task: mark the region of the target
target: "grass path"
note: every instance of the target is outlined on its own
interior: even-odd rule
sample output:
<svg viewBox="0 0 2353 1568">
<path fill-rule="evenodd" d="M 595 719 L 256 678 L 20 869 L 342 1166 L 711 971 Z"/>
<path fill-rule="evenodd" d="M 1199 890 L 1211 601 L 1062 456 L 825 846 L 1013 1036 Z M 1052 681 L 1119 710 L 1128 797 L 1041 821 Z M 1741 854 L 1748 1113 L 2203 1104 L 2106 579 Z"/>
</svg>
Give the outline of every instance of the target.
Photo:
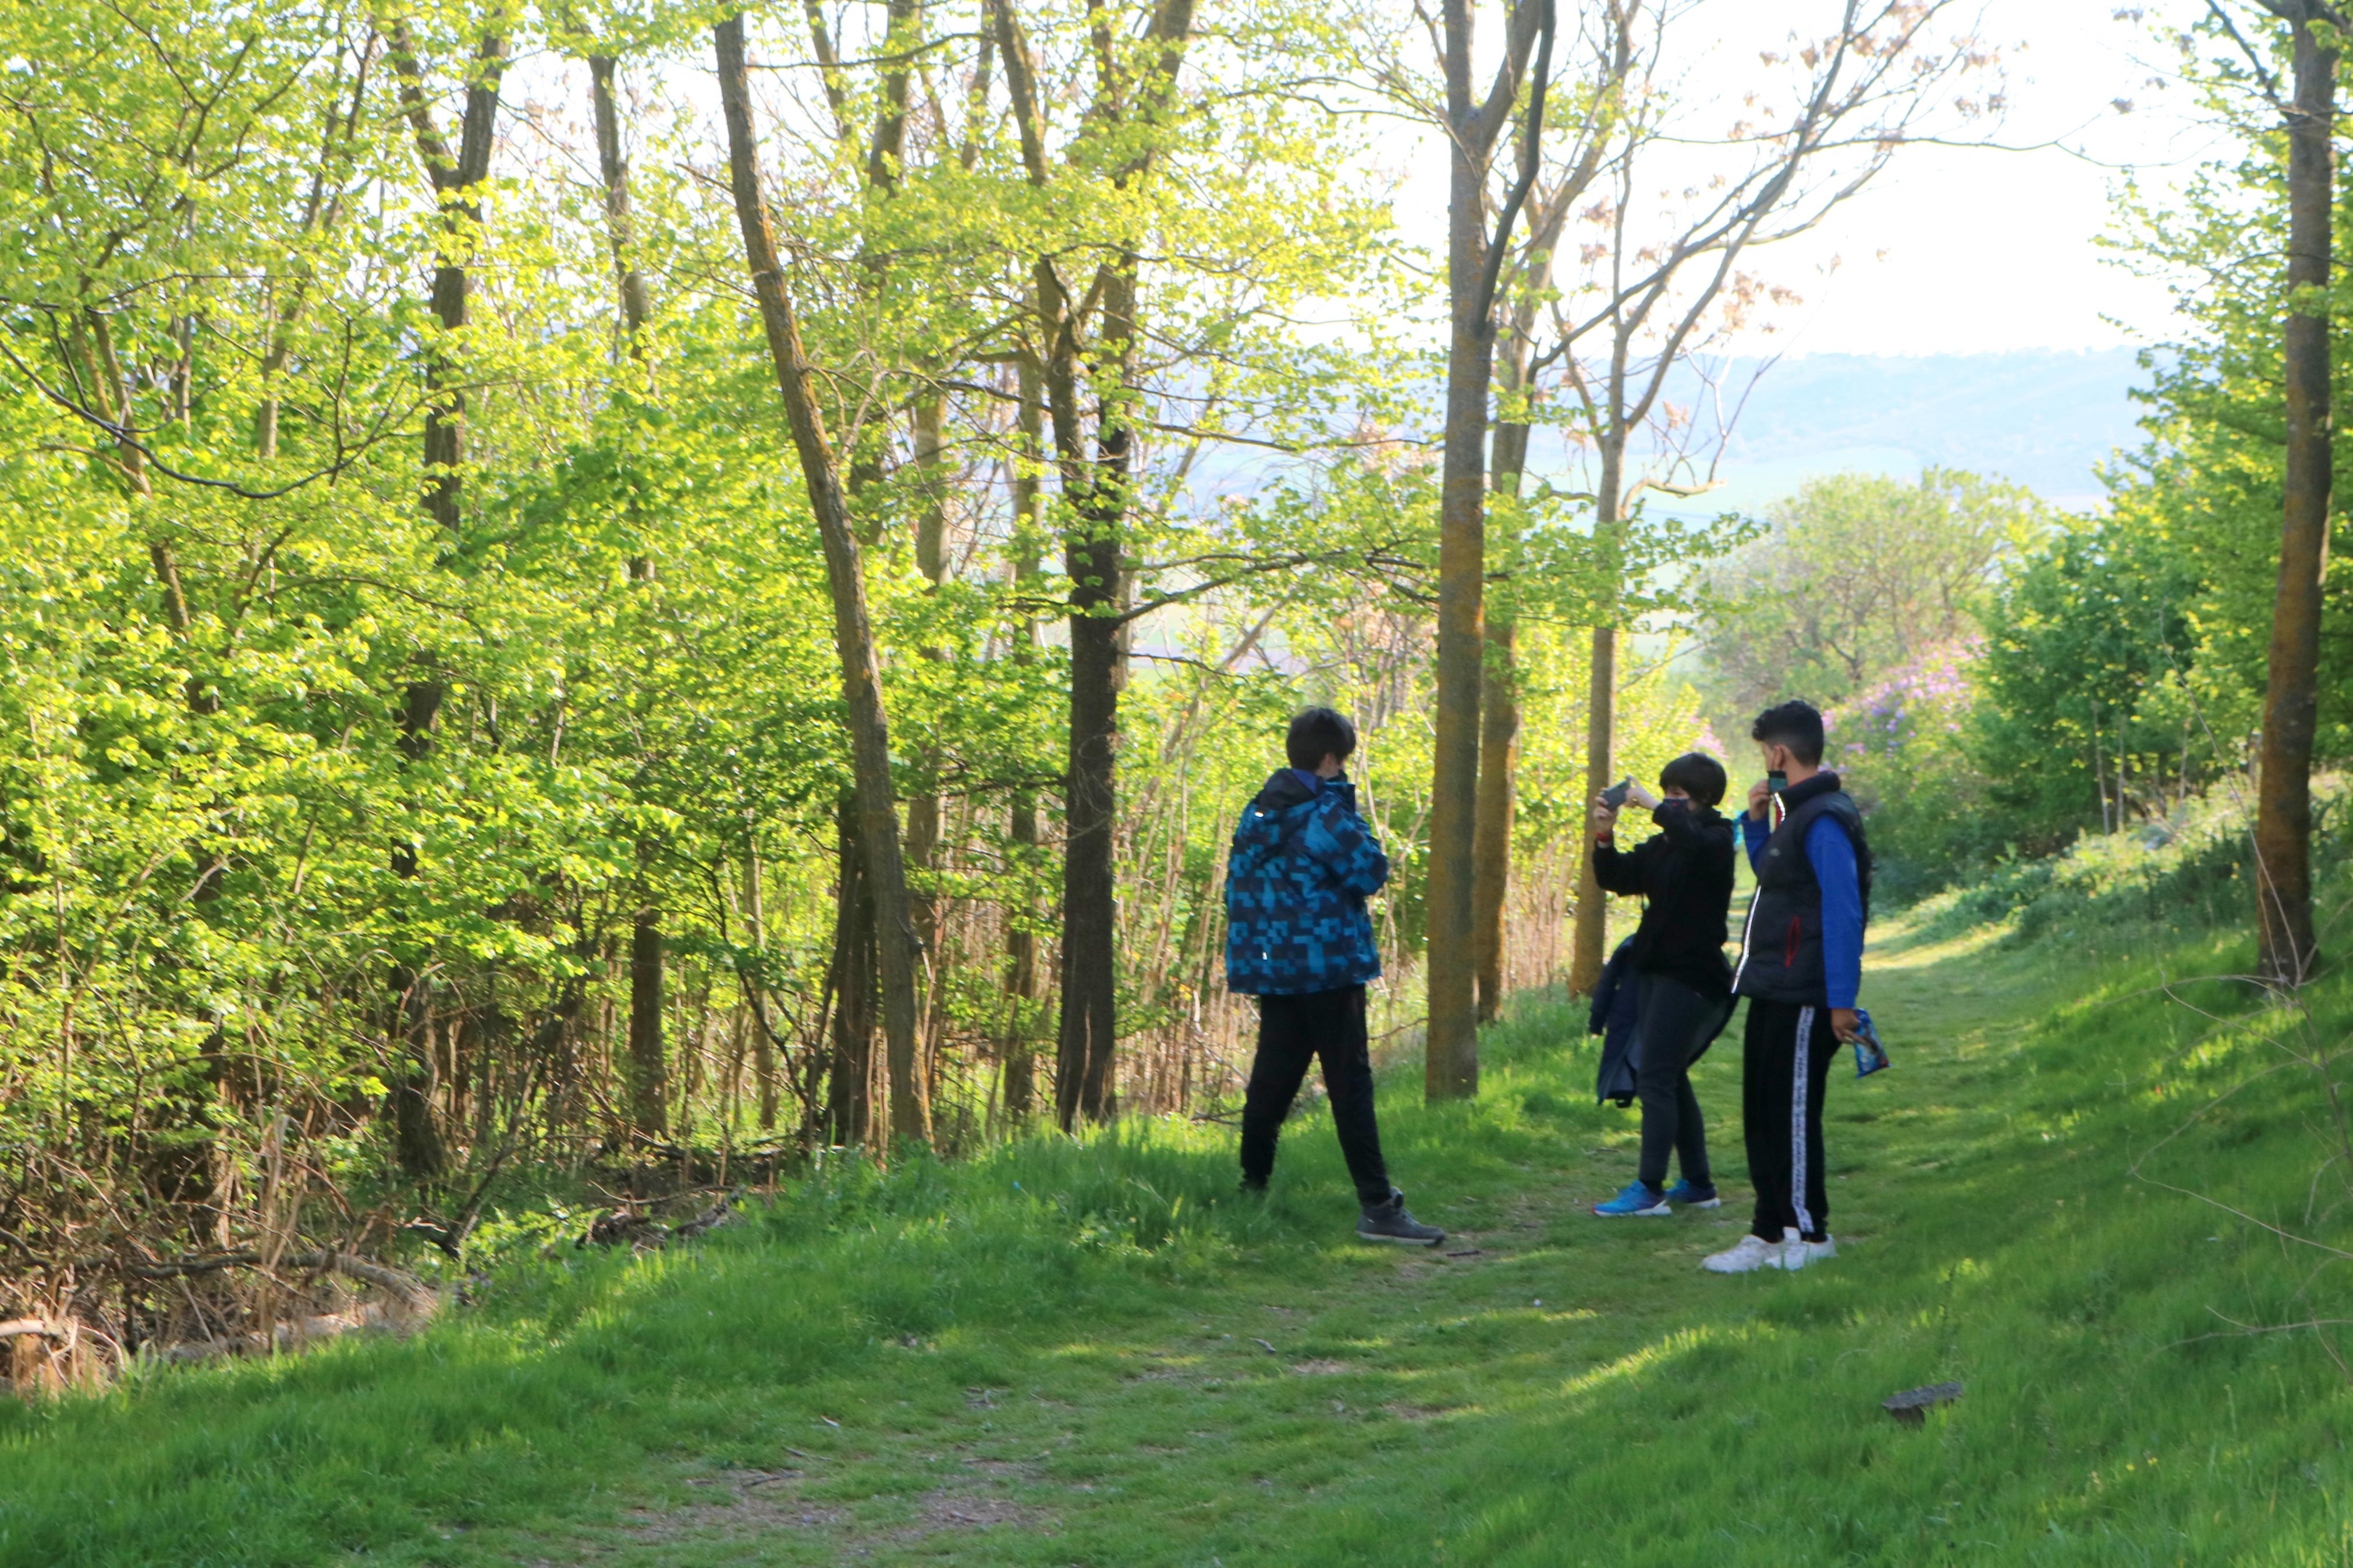
<svg viewBox="0 0 2353 1568">
<path fill-rule="evenodd" d="M 2353 1563 L 2353 1394 L 2311 1334 L 2210 1335 L 2223 1323 L 2312 1316 L 2313 1265 L 2126 1173 L 2191 1097 L 2245 1072 L 2249 1052 L 2143 993 L 2141 970 L 2080 952 L 2054 958 L 1898 936 L 1874 952 L 1866 994 L 1898 1067 L 1869 1083 L 1833 1079 L 1829 1135 L 1836 1262 L 1796 1276 L 1708 1277 L 1694 1263 L 1741 1228 L 1736 1038 L 1700 1068 L 1727 1207 L 1664 1220 L 1599 1222 L 1585 1208 L 1631 1173 L 1634 1115 L 1591 1105 L 1591 1055 L 1566 1008 L 1534 1006 L 1493 1036 L 1479 1105 L 1422 1108 L 1403 1079 L 1384 1083 L 1384 1138 L 1417 1210 L 1454 1233 L 1441 1255 L 1371 1250 L 1345 1238 L 1352 1210 L 1325 1119 L 1293 1124 L 1267 1209 L 1234 1200 L 1224 1129 L 1162 1129 L 1077 1148 L 1047 1141 L 965 1167 L 820 1184 L 693 1254 L 529 1272 L 475 1315 L 405 1344 L 343 1347 L 280 1367 L 232 1369 L 0 1420 L 0 1563 L 358 1562 L 634 1565 L 943 1562 L 974 1564 L 1561 1563 Z M 2317 1163 L 2292 1084 L 2207 1118 L 2167 1169 L 2262 1210 L 2306 1202 Z M 1878 1410 L 1894 1390 L 1955 1377 L 1968 1394 L 1915 1431 Z"/>
</svg>

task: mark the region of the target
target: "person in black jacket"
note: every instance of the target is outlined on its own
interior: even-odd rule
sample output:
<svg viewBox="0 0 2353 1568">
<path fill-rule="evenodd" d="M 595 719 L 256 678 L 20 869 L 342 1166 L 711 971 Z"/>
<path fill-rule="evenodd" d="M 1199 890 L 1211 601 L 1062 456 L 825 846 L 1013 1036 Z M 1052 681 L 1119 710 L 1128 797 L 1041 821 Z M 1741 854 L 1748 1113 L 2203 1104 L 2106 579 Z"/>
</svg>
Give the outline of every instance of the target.
<svg viewBox="0 0 2353 1568">
<path fill-rule="evenodd" d="M 1733 827 L 1715 809 L 1727 785 L 1722 764 L 1694 752 L 1677 757 L 1661 771 L 1659 797 L 1635 784 L 1627 800 L 1650 810 L 1661 832 L 1630 852 L 1614 846 L 1615 810 L 1597 799 L 1593 868 L 1601 889 L 1647 900 L 1632 945 L 1631 961 L 1640 992 L 1636 1025 L 1640 1053 L 1635 1082 L 1643 1121 L 1637 1180 L 1593 1211 L 1606 1217 L 1668 1215 L 1675 1203 L 1709 1209 L 1721 1205 L 1708 1162 L 1702 1113 L 1690 1081 L 1690 1070 L 1724 1026 L 1731 1009 L 1731 972 L 1724 954 L 1734 877 Z M 1678 1156 L 1683 1179 L 1672 1192 L 1664 1184 L 1670 1152 Z"/>
</svg>

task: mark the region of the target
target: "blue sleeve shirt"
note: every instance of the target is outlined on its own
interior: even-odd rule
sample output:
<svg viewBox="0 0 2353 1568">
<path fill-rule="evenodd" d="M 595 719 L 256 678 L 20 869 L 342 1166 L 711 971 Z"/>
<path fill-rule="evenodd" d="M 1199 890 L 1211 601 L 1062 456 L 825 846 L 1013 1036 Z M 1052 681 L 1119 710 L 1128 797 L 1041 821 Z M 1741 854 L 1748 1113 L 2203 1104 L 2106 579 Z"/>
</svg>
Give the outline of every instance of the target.
<svg viewBox="0 0 2353 1568">
<path fill-rule="evenodd" d="M 1859 990 L 1864 924 L 1857 863 L 1852 841 L 1843 827 L 1831 816 L 1816 818 L 1806 833 L 1806 853 L 1821 889 L 1822 945 L 1828 1005 L 1834 1009 L 1855 1007 Z"/>
<path fill-rule="evenodd" d="M 1805 850 L 1821 889 L 1822 943 L 1828 1005 L 1833 1008 L 1854 1008 L 1859 992 L 1864 925 L 1857 863 L 1852 838 L 1832 817 L 1819 817 L 1807 831 Z M 1740 819 L 1744 845 L 1753 870 L 1757 868 L 1772 831 L 1770 824 L 1744 813 Z"/>
<path fill-rule="evenodd" d="M 1764 848 L 1770 837 L 1772 829 L 1769 821 L 1760 819 L 1744 811 L 1739 817 L 1744 847 L 1753 871 L 1759 869 Z"/>
</svg>

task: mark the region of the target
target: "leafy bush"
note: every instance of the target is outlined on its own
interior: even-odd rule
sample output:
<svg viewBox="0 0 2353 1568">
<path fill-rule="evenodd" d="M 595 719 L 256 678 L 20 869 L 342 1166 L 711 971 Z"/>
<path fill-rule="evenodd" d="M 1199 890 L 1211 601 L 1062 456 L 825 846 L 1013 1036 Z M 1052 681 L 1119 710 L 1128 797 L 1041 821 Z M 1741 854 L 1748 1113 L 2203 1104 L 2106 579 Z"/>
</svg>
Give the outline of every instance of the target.
<svg viewBox="0 0 2353 1568">
<path fill-rule="evenodd" d="M 2155 931 L 2198 931 L 2252 919 L 2250 802 L 2245 781 L 2232 779 L 2179 803 L 2168 816 L 2113 834 L 2084 834 L 2060 854 L 2032 858 L 2007 854 L 1971 883 L 1920 900 L 1917 911 L 1927 930 L 1944 935 L 1988 925 L 2003 925 L 2010 940 L 2028 942 L 2050 933 L 2068 937 L 2087 929 L 2139 926 Z M 2316 778 L 2314 855 L 2322 891 L 2353 869 L 2353 820 L 2342 807 L 2353 792 L 2353 779 L 2334 773 Z"/>
</svg>

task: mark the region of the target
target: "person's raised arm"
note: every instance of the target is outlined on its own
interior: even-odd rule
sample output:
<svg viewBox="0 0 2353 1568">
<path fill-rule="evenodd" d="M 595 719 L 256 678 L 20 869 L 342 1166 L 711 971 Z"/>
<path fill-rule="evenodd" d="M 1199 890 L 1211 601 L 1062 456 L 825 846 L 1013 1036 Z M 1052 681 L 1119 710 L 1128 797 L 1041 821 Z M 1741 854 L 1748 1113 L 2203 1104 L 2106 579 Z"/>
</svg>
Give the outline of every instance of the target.
<svg viewBox="0 0 2353 1568">
<path fill-rule="evenodd" d="M 1742 842 L 1753 871 L 1760 870 L 1765 847 L 1771 836 L 1771 789 L 1768 781 L 1761 779 L 1751 785 L 1747 794 L 1747 808 L 1739 820 Z"/>
<path fill-rule="evenodd" d="M 1614 829 L 1617 813 L 1598 795 L 1592 815 L 1593 844 L 1592 864 L 1597 883 L 1605 891 L 1628 897 L 1644 893 L 1641 850 L 1621 851 L 1614 844 Z"/>
</svg>

